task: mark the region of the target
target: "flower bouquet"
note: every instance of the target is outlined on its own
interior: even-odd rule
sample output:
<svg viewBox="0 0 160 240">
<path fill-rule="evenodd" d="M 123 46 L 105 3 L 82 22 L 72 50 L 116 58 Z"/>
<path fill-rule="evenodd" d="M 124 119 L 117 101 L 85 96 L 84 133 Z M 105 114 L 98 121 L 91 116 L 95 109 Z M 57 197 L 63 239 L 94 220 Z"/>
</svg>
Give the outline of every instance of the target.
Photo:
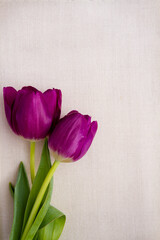
<svg viewBox="0 0 160 240">
<path fill-rule="evenodd" d="M 21 161 L 16 184 L 9 183 L 9 188 L 14 200 L 14 214 L 12 227 L 10 235 L 10 240 L 58 240 L 63 230 L 66 219 L 66 217 L 61 211 L 50 205 L 53 187 L 53 174 L 60 163 L 65 162 L 74 162 L 82 158 L 89 148 L 97 131 L 97 122 L 95 121 L 91 122 L 91 117 L 87 115 L 83 115 L 77 111 L 70 111 L 67 115 L 60 119 L 62 96 L 61 91 L 56 89 L 49 89 L 43 93 L 35 88 L 29 86 L 17 91 L 12 87 L 6 87 L 3 89 L 4 103 L 6 117 L 9 124 L 14 133 L 30 141 L 30 164 L 31 186 L 30 186 L 24 165 Z M 44 144 L 39 165 L 37 172 L 35 170 L 35 141 L 44 139 Z M 53 165 L 51 162 L 50 154 L 54 159 Z"/>
</svg>

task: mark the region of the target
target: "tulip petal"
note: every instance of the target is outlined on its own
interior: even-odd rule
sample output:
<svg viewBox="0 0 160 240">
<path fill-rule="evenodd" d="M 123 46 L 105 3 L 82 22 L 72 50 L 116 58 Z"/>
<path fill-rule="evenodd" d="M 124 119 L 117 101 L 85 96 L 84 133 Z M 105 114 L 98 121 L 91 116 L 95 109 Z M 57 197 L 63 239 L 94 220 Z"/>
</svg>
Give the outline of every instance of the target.
<svg viewBox="0 0 160 240">
<path fill-rule="evenodd" d="M 73 110 L 71 111 L 66 115 L 69 116 L 74 114 L 78 114 L 79 116 L 79 112 L 77 110 Z"/>
<path fill-rule="evenodd" d="M 56 89 L 49 89 L 43 93 L 44 98 L 46 102 L 46 105 L 48 109 L 48 111 L 51 115 L 54 120 L 52 125 L 56 125 L 55 124 L 59 118 L 60 117 L 61 109 L 62 95 L 60 90 Z"/>
<path fill-rule="evenodd" d="M 88 124 L 92 123 L 91 122 L 91 117 L 88 115 L 84 115 L 85 119 L 86 119 Z"/>
<path fill-rule="evenodd" d="M 43 98 L 43 94 L 39 91 L 35 92 L 29 92 L 25 94 L 24 93 L 24 89 L 19 91 L 14 106 L 13 111 L 15 128 L 17 129 L 18 134 L 19 134 L 26 138 L 31 139 L 38 139 L 46 137 L 51 125 L 52 119 L 51 117 L 46 110 L 46 105 Z"/>
<path fill-rule="evenodd" d="M 92 142 L 97 130 L 98 126 L 98 125 L 97 121 L 93 121 L 91 124 L 90 129 L 86 138 L 84 142 L 83 143 L 82 148 L 79 155 L 78 156 L 74 156 L 74 158 L 72 159 L 77 160 L 83 157 L 88 150 Z"/>
<path fill-rule="evenodd" d="M 13 129 L 12 122 L 12 110 L 13 106 L 17 93 L 17 91 L 12 87 L 5 87 L 3 88 L 4 104 L 6 117 L 11 128 Z"/>
<path fill-rule="evenodd" d="M 75 113 L 71 114 L 69 112 L 69 115 L 67 115 L 59 121 L 49 139 L 49 146 L 56 152 L 61 155 L 65 158 L 72 158 L 79 144 L 79 143 L 83 137 L 83 135 L 81 132 L 81 127 L 83 118 L 80 117 L 80 114 Z M 57 140 L 58 138 L 58 142 Z"/>
<path fill-rule="evenodd" d="M 57 105 L 56 110 L 58 121 L 61 113 L 62 97 L 62 93 L 61 90 L 57 89 L 56 88 L 57 98 Z"/>
<path fill-rule="evenodd" d="M 26 92 L 27 93 L 35 92 L 35 93 L 40 91 L 35 88 L 31 86 L 26 86 L 24 87 L 19 91 L 23 91 L 22 90 Z"/>
</svg>

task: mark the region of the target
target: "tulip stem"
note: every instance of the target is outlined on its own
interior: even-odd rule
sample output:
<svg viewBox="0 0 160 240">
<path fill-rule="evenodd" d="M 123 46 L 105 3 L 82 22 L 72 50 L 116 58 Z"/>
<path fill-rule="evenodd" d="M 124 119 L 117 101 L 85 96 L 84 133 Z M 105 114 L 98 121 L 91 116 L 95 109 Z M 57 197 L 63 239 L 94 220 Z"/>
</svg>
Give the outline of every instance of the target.
<svg viewBox="0 0 160 240">
<path fill-rule="evenodd" d="M 31 226 L 34 221 L 36 216 L 42 200 L 44 196 L 46 190 L 51 180 L 54 173 L 60 162 L 55 160 L 55 161 L 49 171 L 44 181 L 38 194 L 34 204 L 31 212 L 26 225 L 22 236 L 21 240 L 25 240 L 27 234 L 30 229 Z"/>
<path fill-rule="evenodd" d="M 35 176 L 35 142 L 33 141 L 31 142 L 30 143 L 30 167 L 31 181 L 33 183 Z"/>
</svg>

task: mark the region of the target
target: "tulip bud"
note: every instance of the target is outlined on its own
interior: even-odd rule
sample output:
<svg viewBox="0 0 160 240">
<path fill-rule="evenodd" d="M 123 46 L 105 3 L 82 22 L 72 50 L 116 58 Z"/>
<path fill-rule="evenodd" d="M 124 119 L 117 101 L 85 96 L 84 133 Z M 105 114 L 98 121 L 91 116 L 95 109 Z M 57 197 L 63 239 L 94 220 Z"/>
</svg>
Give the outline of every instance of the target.
<svg viewBox="0 0 160 240">
<path fill-rule="evenodd" d="M 63 162 L 69 162 L 78 160 L 83 157 L 85 153 L 86 153 L 90 146 L 96 133 L 98 125 L 96 121 L 91 122 L 91 117 L 87 115 L 83 115 L 76 111 L 72 111 L 69 113 L 59 121 L 55 128 L 49 137 L 49 147 L 52 153 L 56 160 Z"/>
<path fill-rule="evenodd" d="M 46 137 L 59 119 L 61 110 L 61 91 L 56 89 L 49 89 L 43 93 L 32 87 L 28 86 L 29 87 L 23 87 L 21 90 L 17 91 L 12 87 L 3 87 L 4 102 L 6 117 L 11 128 L 17 135 L 20 135 L 27 139 L 34 140 L 42 139 Z"/>
</svg>

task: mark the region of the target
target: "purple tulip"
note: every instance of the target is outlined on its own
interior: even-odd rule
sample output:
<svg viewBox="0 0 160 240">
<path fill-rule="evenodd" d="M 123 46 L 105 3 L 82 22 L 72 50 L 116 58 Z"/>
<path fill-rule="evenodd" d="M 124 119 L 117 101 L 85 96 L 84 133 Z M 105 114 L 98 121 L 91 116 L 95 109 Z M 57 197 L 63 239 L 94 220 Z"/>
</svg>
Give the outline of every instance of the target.
<svg viewBox="0 0 160 240">
<path fill-rule="evenodd" d="M 24 137 L 31 140 L 36 140 L 45 138 L 49 133 L 52 128 L 53 128 L 55 123 L 59 120 L 61 109 L 61 91 L 56 89 L 49 89 L 43 93 L 39 91 L 35 88 L 29 86 L 27 87 L 23 87 L 21 90 L 17 91 L 12 87 L 3 87 L 4 102 L 6 117 L 10 126 L 15 133 Z"/>
<path fill-rule="evenodd" d="M 55 128 L 49 137 L 49 149 L 50 147 L 52 153 L 56 160 L 64 162 L 69 162 L 78 160 L 83 157 L 85 153 L 86 153 L 90 146 L 96 133 L 98 125 L 96 121 L 91 122 L 91 117 L 87 115 L 83 115 L 76 111 L 72 111 L 69 113 L 59 121 Z"/>
</svg>

